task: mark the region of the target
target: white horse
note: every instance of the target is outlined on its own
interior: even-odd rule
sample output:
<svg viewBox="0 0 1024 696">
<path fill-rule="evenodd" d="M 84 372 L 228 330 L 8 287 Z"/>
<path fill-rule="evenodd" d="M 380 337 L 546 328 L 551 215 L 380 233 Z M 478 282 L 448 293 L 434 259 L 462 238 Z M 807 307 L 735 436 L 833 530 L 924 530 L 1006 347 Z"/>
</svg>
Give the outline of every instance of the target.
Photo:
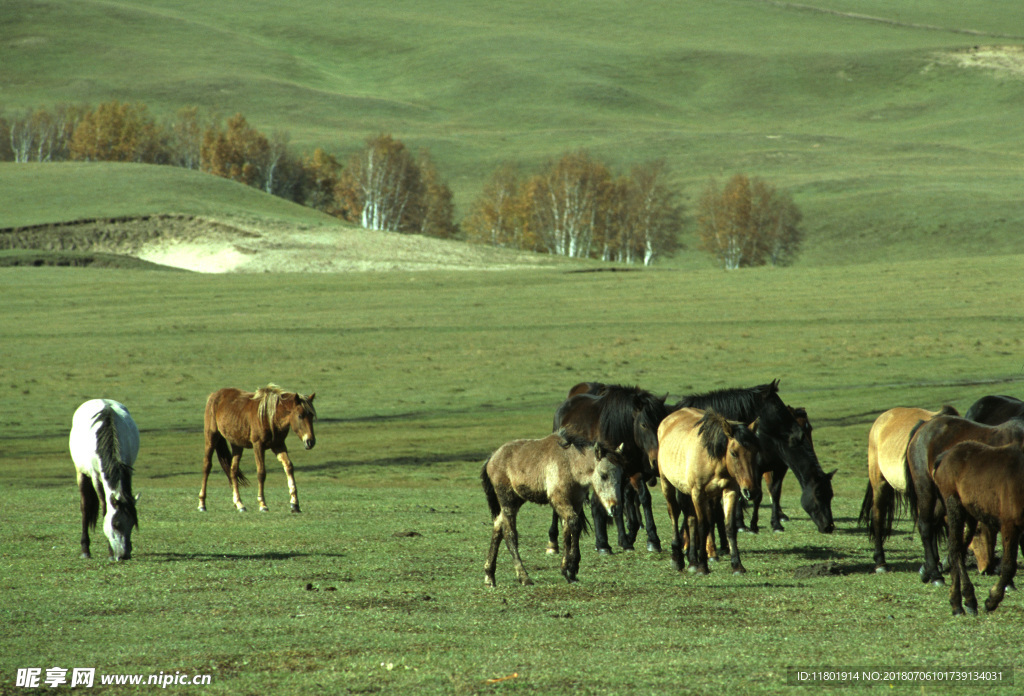
<svg viewBox="0 0 1024 696">
<path fill-rule="evenodd" d="M 132 495 L 131 478 L 139 447 L 139 431 L 127 409 L 116 401 L 105 399 L 93 399 L 82 404 L 74 413 L 69 444 L 71 455 L 77 471 L 77 479 L 81 497 L 82 523 L 81 558 L 90 558 L 88 529 L 95 528 L 101 510 L 104 518 L 104 532 L 109 542 L 110 560 L 128 560 L 131 555 L 131 532 L 138 524 L 135 502 L 137 498 Z"/>
</svg>

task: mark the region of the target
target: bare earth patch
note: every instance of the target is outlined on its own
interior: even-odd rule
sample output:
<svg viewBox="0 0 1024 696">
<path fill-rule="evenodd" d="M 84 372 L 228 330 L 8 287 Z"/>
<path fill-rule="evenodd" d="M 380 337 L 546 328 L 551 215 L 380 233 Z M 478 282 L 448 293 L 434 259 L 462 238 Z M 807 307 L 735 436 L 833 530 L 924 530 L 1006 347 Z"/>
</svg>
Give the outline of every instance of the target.
<svg viewBox="0 0 1024 696">
<path fill-rule="evenodd" d="M 399 270 L 500 270 L 561 265 L 566 261 L 552 257 L 412 235 L 371 231 L 340 225 L 306 227 L 252 220 L 221 221 L 186 215 L 156 215 L 144 217 L 95 220 L 0 230 L 0 249 L 29 249 L 51 251 L 90 251 L 124 255 L 163 265 L 205 273 L 246 272 L 329 272 Z"/>
<path fill-rule="evenodd" d="M 955 65 L 962 68 L 980 68 L 994 71 L 1002 76 L 1024 77 L 1024 46 L 1018 45 L 1005 45 L 1001 46 L 977 46 L 960 50 L 941 53 L 938 58 L 940 63 Z"/>
</svg>

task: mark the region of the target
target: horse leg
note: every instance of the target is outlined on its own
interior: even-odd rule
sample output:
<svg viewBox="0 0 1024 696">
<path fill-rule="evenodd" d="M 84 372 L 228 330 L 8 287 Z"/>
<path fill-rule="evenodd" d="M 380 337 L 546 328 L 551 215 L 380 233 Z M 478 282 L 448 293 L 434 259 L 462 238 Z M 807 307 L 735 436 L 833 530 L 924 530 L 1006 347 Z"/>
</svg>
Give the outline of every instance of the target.
<svg viewBox="0 0 1024 696">
<path fill-rule="evenodd" d="M 726 537 L 728 541 L 732 569 L 734 574 L 745 574 L 746 571 L 741 562 L 738 549 L 737 536 L 737 532 L 734 521 L 733 512 L 737 502 L 737 493 L 732 490 L 727 490 L 723 492 L 722 501 L 726 530 Z"/>
<path fill-rule="evenodd" d="M 297 487 L 294 475 L 294 468 L 287 451 L 287 448 L 282 445 L 279 449 L 274 449 L 275 454 L 282 465 L 286 476 L 289 490 L 291 512 L 296 513 L 301 513 L 297 493 Z"/>
<path fill-rule="evenodd" d="M 546 554 L 557 554 L 559 550 L 558 537 L 560 519 L 557 512 L 552 509 L 552 521 L 548 533 L 549 541 L 546 550 Z"/>
<path fill-rule="evenodd" d="M 246 509 L 240 498 L 238 476 L 240 467 L 240 463 L 244 448 L 240 446 L 232 445 L 232 457 L 229 475 L 230 482 L 232 487 L 233 501 L 237 511 L 246 513 Z"/>
<path fill-rule="evenodd" d="M 647 550 L 650 552 L 662 552 L 660 539 L 657 533 L 652 507 L 652 497 L 646 485 L 641 481 L 640 485 L 637 491 L 640 504 L 643 510 L 644 520 L 644 524 L 647 534 Z"/>
<path fill-rule="evenodd" d="M 596 495 L 590 495 L 590 501 L 595 539 L 595 548 L 600 555 L 612 555 L 612 550 L 608 542 L 607 529 L 608 515 L 603 506 Z"/>
<path fill-rule="evenodd" d="M 266 475 L 265 460 L 265 451 L 262 444 L 254 442 L 253 447 L 257 468 L 257 498 L 260 511 L 265 512 L 270 511 L 265 502 L 264 487 Z"/>
<path fill-rule="evenodd" d="M 81 547 L 81 559 L 91 558 L 90 548 L 89 527 L 95 525 L 98 518 L 99 508 L 99 498 L 90 477 L 78 472 L 77 477 L 81 500 L 82 526 Z"/>
<path fill-rule="evenodd" d="M 707 547 L 711 526 L 709 501 L 703 496 L 692 496 L 693 500 L 695 525 L 694 534 L 691 538 L 691 547 L 694 551 L 696 563 L 690 570 L 700 575 L 709 575 Z"/>
<path fill-rule="evenodd" d="M 504 541 L 513 559 L 514 566 L 517 577 L 522 585 L 532 585 L 533 581 L 529 577 L 524 565 L 521 559 L 518 548 L 518 536 L 516 524 L 516 519 L 518 511 L 518 506 L 502 506 L 502 512 L 500 516 L 502 519 Z"/>
<path fill-rule="evenodd" d="M 956 494 L 947 497 L 948 535 L 948 542 L 951 565 L 950 572 L 951 582 L 950 597 L 953 616 L 962 615 L 966 610 L 972 614 L 977 614 L 977 604 L 974 594 L 974 590 L 967 573 L 964 562 L 964 537 L 965 513 Z"/>
<path fill-rule="evenodd" d="M 492 535 L 489 547 L 487 558 L 485 562 L 485 585 L 492 587 L 496 586 L 495 575 L 496 563 L 500 545 L 504 534 L 504 510 L 492 519 Z"/>
<path fill-rule="evenodd" d="M 672 525 L 671 553 L 673 566 L 676 571 L 682 571 L 686 566 L 683 553 L 684 547 L 683 539 L 680 532 L 679 515 L 681 508 L 678 497 L 678 492 L 663 475 L 660 479 L 660 486 L 666 500 L 670 521 Z"/>
<path fill-rule="evenodd" d="M 1004 598 L 1007 586 L 1011 585 L 1017 568 L 1017 552 L 1021 537 L 1021 528 L 1009 521 L 1002 525 L 1000 531 L 1003 541 L 1003 557 L 998 582 L 990 591 L 989 595 L 984 604 L 986 611 L 990 612 L 995 610 Z"/>
<path fill-rule="evenodd" d="M 203 466 L 201 486 L 199 494 L 199 500 L 198 511 L 206 512 L 206 505 L 205 503 L 208 479 L 212 466 L 212 458 L 215 447 L 211 434 L 207 434 L 203 460 Z"/>
<path fill-rule="evenodd" d="M 576 583 L 580 560 L 579 540 L 581 529 L 581 517 L 579 512 L 570 506 L 560 506 L 556 509 L 561 519 L 563 526 L 563 557 L 561 565 L 561 572 L 569 583 Z"/>
<path fill-rule="evenodd" d="M 642 523 L 640 516 L 640 498 L 639 491 L 643 484 L 639 474 L 630 478 L 629 482 L 624 482 L 624 493 L 622 509 L 625 526 L 625 534 L 630 550 L 634 549 L 635 541 Z"/>
<path fill-rule="evenodd" d="M 786 470 L 784 467 L 782 470 L 773 472 L 772 480 L 769 483 L 768 488 L 771 499 L 772 512 L 770 523 L 772 530 L 778 532 L 784 531 L 782 520 L 789 520 L 782 511 L 781 506 L 781 496 L 783 481 Z"/>
<path fill-rule="evenodd" d="M 629 506 L 635 506 L 635 499 L 626 482 L 622 481 L 617 492 L 618 499 L 624 502 L 617 507 L 613 517 L 616 527 L 618 538 L 618 544 L 621 549 L 625 551 L 630 551 L 635 550 L 631 539 L 635 537 L 635 533 L 632 538 L 627 532 L 624 521 L 625 509 Z M 592 496 L 592 500 L 596 500 L 597 496 Z"/>
<path fill-rule="evenodd" d="M 934 485 L 929 481 L 918 488 L 918 501 L 919 511 L 918 526 L 924 550 L 925 560 L 921 575 L 922 582 L 934 584 L 938 586 L 944 584 L 939 563 L 938 542 L 938 528 L 946 515 Z"/>
<path fill-rule="evenodd" d="M 880 574 L 888 572 L 884 549 L 884 542 L 886 535 L 890 530 L 886 529 L 886 512 L 895 504 L 894 500 L 895 492 L 891 485 L 884 481 L 879 481 L 876 486 L 872 481 L 872 503 L 870 524 L 875 547 L 873 559 L 875 563 L 875 572 Z"/>
</svg>

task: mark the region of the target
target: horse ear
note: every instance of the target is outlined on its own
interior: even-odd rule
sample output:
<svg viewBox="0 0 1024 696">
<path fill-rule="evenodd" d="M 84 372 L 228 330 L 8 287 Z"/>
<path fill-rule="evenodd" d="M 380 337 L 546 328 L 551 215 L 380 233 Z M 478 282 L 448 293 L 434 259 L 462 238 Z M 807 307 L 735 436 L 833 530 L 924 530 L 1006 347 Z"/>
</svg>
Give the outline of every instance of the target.
<svg viewBox="0 0 1024 696">
<path fill-rule="evenodd" d="M 747 426 L 749 430 L 756 433 L 760 418 L 757 418 L 751 423 Z"/>
<path fill-rule="evenodd" d="M 141 493 L 139 493 L 134 496 L 136 504 L 137 503 L 138 503 L 141 497 Z"/>
<path fill-rule="evenodd" d="M 837 471 L 839 469 L 835 469 L 827 474 L 826 473 L 826 477 L 831 481 L 832 478 Z"/>
<path fill-rule="evenodd" d="M 726 418 L 722 418 L 722 429 L 727 437 L 732 438 L 734 433 L 733 423 Z"/>
<path fill-rule="evenodd" d="M 313 401 L 316 395 L 315 391 L 314 393 L 313 391 L 307 398 L 308 401 L 311 402 Z"/>
<path fill-rule="evenodd" d="M 594 442 L 594 446 L 595 459 L 599 461 L 605 457 L 606 453 L 605 448 L 598 442 Z"/>
</svg>

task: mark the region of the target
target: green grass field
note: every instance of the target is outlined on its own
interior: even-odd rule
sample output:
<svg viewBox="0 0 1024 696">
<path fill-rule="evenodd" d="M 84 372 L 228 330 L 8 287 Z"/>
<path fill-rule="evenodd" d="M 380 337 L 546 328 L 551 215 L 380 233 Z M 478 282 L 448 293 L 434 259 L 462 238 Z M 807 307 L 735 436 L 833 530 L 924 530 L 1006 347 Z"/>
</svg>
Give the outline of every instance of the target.
<svg viewBox="0 0 1024 696">
<path fill-rule="evenodd" d="M 226 115 L 241 112 L 263 132 L 288 131 L 297 150 L 324 147 L 343 158 L 377 132 L 390 132 L 414 149 L 428 148 L 454 190 L 460 218 L 498 164 L 511 159 L 530 171 L 570 150 L 585 148 L 617 169 L 651 158 L 667 158 L 690 212 L 709 177 L 727 178 L 739 170 L 788 188 L 805 215 L 806 245 L 800 263 L 826 265 L 907 257 L 1013 253 L 1023 220 L 1020 204 L 1022 121 L 1016 117 L 1024 87 L 1018 59 L 1002 69 L 958 67 L 948 57 L 979 45 L 1019 47 L 1024 37 L 1014 5 L 973 0 L 959 3 L 822 0 L 801 4 L 744 0 L 640 5 L 606 1 L 558 5 L 530 1 L 508 9 L 481 2 L 300 3 L 202 2 L 191 0 L 49 3 L 12 0 L 5 5 L 5 36 L 0 52 L 5 77 L 0 107 L 11 111 L 63 102 L 142 101 L 158 116 L 191 104 Z M 692 252 L 680 255 L 675 264 L 695 268 Z M 683 237 L 694 248 L 692 220 Z M 95 50 L 117 36 L 116 49 Z"/>
<path fill-rule="evenodd" d="M 1024 380 L 1019 311 L 1024 289 L 1014 278 L 1022 257 L 968 261 L 929 261 L 783 272 L 503 273 L 352 274 L 341 276 L 219 276 L 85 269 L 0 269 L 5 335 L 0 400 L 4 436 L 2 577 L 4 630 L 0 692 L 12 693 L 17 668 L 95 667 L 98 674 L 211 674 L 210 693 L 593 693 L 791 693 L 790 672 L 806 668 L 1022 668 L 1018 634 L 1024 606 L 1013 593 L 993 615 L 955 620 L 945 591 L 919 582 L 920 545 L 905 519 L 887 546 L 894 574 L 874 575 L 869 541 L 855 523 L 866 480 L 866 433 L 875 415 L 895 405 L 966 406 L 985 393 L 1019 393 Z M 785 533 L 740 537 L 748 575 L 736 578 L 718 566 L 706 579 L 673 572 L 668 553 L 595 556 L 588 542 L 576 587 L 563 582 L 556 559 L 543 553 L 549 514 L 537 506 L 521 514 L 521 549 L 536 586 L 517 586 L 505 551 L 499 556 L 498 589 L 484 588 L 482 568 L 490 522 L 477 476 L 486 454 L 508 439 L 545 435 L 553 410 L 569 386 L 586 378 L 636 384 L 675 396 L 720 387 L 758 384 L 781 377 L 783 398 L 810 411 L 821 464 L 835 473 L 835 535 L 819 535 L 799 507 L 795 482 L 787 480 L 782 504 L 792 517 Z M 317 447 L 308 453 L 292 443 L 303 514 L 289 515 L 283 474 L 270 468 L 267 513 L 234 513 L 226 480 L 214 471 L 206 515 L 196 511 L 205 394 L 220 386 L 255 387 L 272 380 L 290 389 L 318 392 Z M 143 431 L 134 489 L 142 494 L 134 560 L 116 566 L 101 559 L 102 537 L 94 537 L 95 560 L 80 561 L 78 500 L 66 440 L 71 414 L 81 401 L 100 394 L 126 402 Z M 1018 693 L 1019 686 L 959 688 L 917 683 L 884 689 L 898 693 Z M 655 512 L 664 539 L 669 521 L 657 490 Z M 840 575 L 804 576 L 818 564 L 830 562 Z"/>
<path fill-rule="evenodd" d="M 101 675 L 211 675 L 211 685 L 168 689 L 221 694 L 385 693 L 474 694 L 848 693 L 852 687 L 794 687 L 788 682 L 796 669 L 1011 669 L 1024 680 L 1020 643 L 1024 598 L 1012 593 L 993 615 L 953 619 L 946 590 L 919 582 L 920 542 L 905 518 L 886 547 L 893 574 L 874 575 L 871 545 L 856 521 L 866 482 L 866 436 L 873 418 L 891 406 L 966 407 L 983 394 L 1024 392 L 1021 262 L 1022 76 L 1010 70 L 957 67 L 949 56 L 979 46 L 1020 46 L 1024 38 L 1013 3 L 856 0 L 678 2 L 673 4 L 420 2 L 358 3 L 129 0 L 65 3 L 6 0 L 0 42 L 0 112 L 71 102 L 140 101 L 161 117 L 191 103 L 226 115 L 241 112 L 262 131 L 287 130 L 298 150 L 322 146 L 343 156 L 382 130 L 432 155 L 453 187 L 461 216 L 496 165 L 509 159 L 529 170 L 567 150 L 586 148 L 616 168 L 659 156 L 668 160 L 690 209 L 707 179 L 743 171 L 791 189 L 808 235 L 797 267 L 722 273 L 694 249 L 692 220 L 682 235 L 690 250 L 653 269 L 630 273 L 500 272 L 202 275 L 131 268 L 0 268 L 0 420 L 4 450 L 0 466 L 0 694 L 19 694 L 18 669 L 95 667 L 97 693 L 152 693 L 155 686 L 102 686 Z M 584 379 L 633 384 L 670 396 L 778 379 L 786 403 L 808 408 L 821 465 L 834 474 L 836 534 L 821 536 L 799 507 L 795 480 L 784 484 L 787 531 L 739 538 L 748 574 L 737 578 L 718 566 L 704 579 L 672 571 L 669 554 L 584 552 L 579 585 L 567 585 L 544 549 L 549 512 L 535 506 L 520 515 L 521 550 L 536 586 L 516 586 L 507 553 L 500 554 L 496 590 L 482 584 L 490 521 L 478 476 L 487 454 L 510 438 L 543 436 L 567 388 Z M 2 164 L 0 168 L 0 228 L 93 218 L 176 213 L 310 228 L 339 224 L 314 212 L 199 173 L 142 166 Z M 291 516 L 281 469 L 268 470 L 268 513 L 235 513 L 225 477 L 214 471 L 205 514 L 196 511 L 206 394 L 224 385 L 253 389 L 269 382 L 318 395 L 317 447 L 292 450 L 303 514 Z M 134 489 L 142 495 L 132 561 L 104 562 L 102 533 L 93 536 L 94 560 L 78 559 L 79 501 L 66 442 L 72 414 L 80 402 L 100 395 L 127 404 L 143 431 Z M 1018 694 L 1022 685 L 933 682 L 875 686 L 898 694 Z M 657 489 L 655 515 L 667 547 L 668 517 Z"/>
</svg>

